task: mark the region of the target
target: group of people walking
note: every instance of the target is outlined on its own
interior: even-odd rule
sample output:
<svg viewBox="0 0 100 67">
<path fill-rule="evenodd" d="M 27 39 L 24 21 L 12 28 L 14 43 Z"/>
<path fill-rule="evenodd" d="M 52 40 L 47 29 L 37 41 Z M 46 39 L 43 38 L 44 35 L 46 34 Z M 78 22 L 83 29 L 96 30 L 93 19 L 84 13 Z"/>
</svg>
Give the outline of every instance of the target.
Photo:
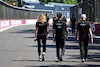
<svg viewBox="0 0 100 67">
<path fill-rule="evenodd" d="M 68 28 L 63 18 L 63 21 L 62 19 L 62 15 L 61 13 L 57 13 L 57 19 L 54 21 L 52 31 L 52 38 L 54 43 L 56 43 L 56 53 L 58 61 L 57 59 L 58 63 L 59 61 L 63 61 L 63 57 L 65 52 L 65 46 L 64 48 L 65 44 L 65 40 L 69 39 L 68 38 Z M 44 14 L 40 14 L 37 20 L 36 25 L 35 32 L 34 41 L 38 40 L 37 41 L 38 45 L 38 49 L 39 61 L 45 61 L 46 47 L 46 39 L 48 38 L 49 28 L 49 22 L 48 24 L 49 18 L 47 13 L 45 18 Z M 77 25 L 76 38 L 79 42 L 80 48 L 80 50 L 82 62 L 86 61 L 88 57 L 87 56 L 88 50 L 88 46 L 89 32 L 91 36 L 91 43 L 93 43 L 93 38 L 91 29 L 89 23 L 88 24 L 86 20 L 86 16 L 87 15 L 83 14 L 81 16 L 81 23 L 80 21 Z M 41 54 L 41 39 L 42 41 L 43 47 L 43 51 Z M 79 36 L 78 38 L 77 34 L 79 30 Z M 61 52 L 60 50 L 61 47 Z"/>
</svg>

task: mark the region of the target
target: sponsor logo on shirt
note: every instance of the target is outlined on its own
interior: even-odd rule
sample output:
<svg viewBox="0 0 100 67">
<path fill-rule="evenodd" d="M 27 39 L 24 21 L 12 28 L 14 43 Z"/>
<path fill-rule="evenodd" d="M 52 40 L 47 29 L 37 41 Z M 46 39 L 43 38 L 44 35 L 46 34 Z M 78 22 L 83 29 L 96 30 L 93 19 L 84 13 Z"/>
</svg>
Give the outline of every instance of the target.
<svg viewBox="0 0 100 67">
<path fill-rule="evenodd" d="M 86 24 L 81 24 L 83 23 L 79 24 L 82 26 L 86 26 Z"/>
<path fill-rule="evenodd" d="M 62 25 L 62 23 L 58 23 L 55 25 Z"/>
<path fill-rule="evenodd" d="M 43 26 L 45 24 L 39 24 L 39 26 Z"/>
</svg>

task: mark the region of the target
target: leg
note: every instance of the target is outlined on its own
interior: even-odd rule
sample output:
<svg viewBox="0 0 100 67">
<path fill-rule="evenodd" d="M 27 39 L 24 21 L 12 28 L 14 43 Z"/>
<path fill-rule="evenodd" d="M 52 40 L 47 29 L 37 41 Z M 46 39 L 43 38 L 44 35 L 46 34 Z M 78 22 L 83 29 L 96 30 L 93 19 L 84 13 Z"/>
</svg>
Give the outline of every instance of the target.
<svg viewBox="0 0 100 67">
<path fill-rule="evenodd" d="M 61 40 L 61 50 L 60 61 L 63 61 L 63 57 L 61 56 L 64 56 L 65 49 L 64 45 L 65 47 L 65 39 L 63 37 Z"/>
<path fill-rule="evenodd" d="M 72 26 L 72 34 L 73 32 L 73 24 Z"/>
<path fill-rule="evenodd" d="M 80 46 L 80 51 L 81 59 L 84 59 L 85 55 L 84 46 L 84 41 L 81 41 L 79 42 Z"/>
<path fill-rule="evenodd" d="M 43 52 L 46 52 L 46 37 L 44 37 L 46 36 L 42 37 L 42 41 L 43 47 Z"/>
<path fill-rule="evenodd" d="M 46 47 L 46 36 L 45 36 L 43 37 L 42 37 L 43 49 L 42 57 L 42 61 L 45 61 L 45 57 Z"/>
<path fill-rule="evenodd" d="M 85 59 L 87 59 L 88 55 L 88 39 L 87 41 L 86 39 L 84 48 L 85 50 Z"/>
<path fill-rule="evenodd" d="M 74 33 L 75 31 L 75 25 L 74 27 Z"/>
<path fill-rule="evenodd" d="M 41 39 L 39 38 L 37 39 L 38 45 L 38 49 L 39 61 L 41 61 Z"/>
<path fill-rule="evenodd" d="M 60 41 L 56 40 L 56 48 L 57 58 L 60 59 L 59 53 L 60 47 L 59 42 Z"/>
<path fill-rule="evenodd" d="M 40 57 L 41 53 L 41 41 L 39 37 L 37 41 L 38 45 L 38 54 Z"/>
<path fill-rule="evenodd" d="M 64 55 L 65 51 L 65 39 L 63 39 L 65 38 L 61 39 L 61 48 L 62 52 L 61 50 L 62 57 Z"/>
</svg>

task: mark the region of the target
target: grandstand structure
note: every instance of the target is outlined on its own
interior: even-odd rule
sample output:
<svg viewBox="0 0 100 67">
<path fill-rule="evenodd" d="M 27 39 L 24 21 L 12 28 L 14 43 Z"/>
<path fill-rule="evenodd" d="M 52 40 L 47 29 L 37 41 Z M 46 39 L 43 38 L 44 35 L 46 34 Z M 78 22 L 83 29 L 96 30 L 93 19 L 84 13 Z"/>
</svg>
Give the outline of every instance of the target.
<svg viewBox="0 0 100 67">
<path fill-rule="evenodd" d="M 58 3 L 54 3 L 50 2 L 47 4 L 45 4 L 39 1 L 40 0 L 36 1 L 32 1 L 26 0 L 22 0 L 22 2 L 21 2 L 23 7 L 25 8 L 32 9 L 46 10 L 52 10 L 53 11 L 52 14 L 53 16 L 57 14 L 57 12 L 61 12 L 63 15 L 64 16 L 67 18 L 70 18 L 70 7 L 75 6 L 72 4 L 68 4 Z"/>
</svg>

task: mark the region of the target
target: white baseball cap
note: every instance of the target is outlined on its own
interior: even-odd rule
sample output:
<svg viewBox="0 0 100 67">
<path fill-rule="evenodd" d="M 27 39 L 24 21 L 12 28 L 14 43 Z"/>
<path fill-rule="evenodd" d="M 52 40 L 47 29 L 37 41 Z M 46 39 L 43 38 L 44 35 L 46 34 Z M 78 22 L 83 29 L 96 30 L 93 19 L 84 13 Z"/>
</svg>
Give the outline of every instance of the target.
<svg viewBox="0 0 100 67">
<path fill-rule="evenodd" d="M 86 14 L 82 14 L 81 17 L 83 20 L 86 20 Z"/>
</svg>

